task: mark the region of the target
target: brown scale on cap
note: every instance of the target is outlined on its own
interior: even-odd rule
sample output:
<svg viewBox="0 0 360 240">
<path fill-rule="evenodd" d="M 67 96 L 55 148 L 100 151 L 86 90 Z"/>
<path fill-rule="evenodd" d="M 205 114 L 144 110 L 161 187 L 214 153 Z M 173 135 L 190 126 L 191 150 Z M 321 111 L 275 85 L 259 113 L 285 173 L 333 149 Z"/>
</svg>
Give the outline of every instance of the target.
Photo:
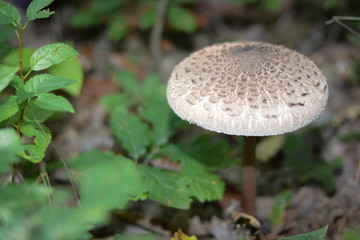
<svg viewBox="0 0 360 240">
<path fill-rule="evenodd" d="M 169 81 L 167 93 L 169 104 L 178 115 L 184 119 L 210 130 L 236 135 L 257 136 L 274 135 L 292 131 L 304 126 L 316 119 L 326 105 L 328 94 L 326 79 L 321 72 L 311 60 L 297 52 L 281 46 L 259 42 L 237 42 L 214 45 L 203 49 L 192 54 L 176 66 Z"/>
</svg>

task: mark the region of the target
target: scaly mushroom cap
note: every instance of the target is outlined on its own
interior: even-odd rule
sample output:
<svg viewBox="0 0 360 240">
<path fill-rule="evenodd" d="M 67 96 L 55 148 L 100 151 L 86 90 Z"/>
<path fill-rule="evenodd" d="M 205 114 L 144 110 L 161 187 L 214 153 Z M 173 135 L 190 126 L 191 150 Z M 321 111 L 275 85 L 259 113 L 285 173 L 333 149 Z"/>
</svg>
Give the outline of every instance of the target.
<svg viewBox="0 0 360 240">
<path fill-rule="evenodd" d="M 235 42 L 214 45 L 207 47 L 192 54 L 175 67 L 168 83 L 167 96 L 169 104 L 176 114 L 188 121 L 209 130 L 233 135 L 256 136 L 276 135 L 297 130 L 317 118 L 325 107 L 328 97 L 328 88 L 326 79 L 314 63 L 302 54 L 282 46 L 259 42 Z"/>
</svg>

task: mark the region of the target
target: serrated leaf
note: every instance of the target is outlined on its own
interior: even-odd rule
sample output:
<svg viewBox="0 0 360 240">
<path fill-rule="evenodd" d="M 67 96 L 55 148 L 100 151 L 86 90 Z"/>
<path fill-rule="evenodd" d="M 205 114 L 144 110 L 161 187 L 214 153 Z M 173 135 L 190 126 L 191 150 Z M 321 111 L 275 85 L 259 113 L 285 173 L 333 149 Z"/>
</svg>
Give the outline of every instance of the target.
<svg viewBox="0 0 360 240">
<path fill-rule="evenodd" d="M 19 70 L 19 67 L 11 67 L 4 65 L 0 64 L 0 92 L 7 87 L 11 80 L 15 75 L 18 70 Z"/>
<path fill-rule="evenodd" d="M 293 195 L 292 191 L 288 190 L 286 191 L 284 191 L 276 195 L 275 200 L 271 208 L 271 212 L 269 217 L 270 223 L 271 221 L 272 226 L 278 226 L 282 224 L 284 219 L 284 216 L 286 208 L 290 205 L 293 197 Z"/>
<path fill-rule="evenodd" d="M 172 133 L 171 122 L 172 112 L 167 102 L 166 95 L 166 86 L 161 84 L 157 81 L 161 78 L 155 74 L 153 78 L 149 77 L 146 79 L 142 88 L 142 94 L 144 98 L 142 106 L 141 111 L 142 116 L 152 124 L 153 131 L 152 132 L 153 140 L 156 146 L 160 146 L 166 143 L 173 132 Z"/>
<path fill-rule="evenodd" d="M 63 88 L 64 91 L 68 93 L 72 96 L 77 98 L 80 94 L 83 82 L 84 76 L 83 70 L 79 58 L 71 57 L 69 57 L 63 62 L 59 64 L 51 66 L 48 70 L 50 74 L 51 74 L 62 77 L 73 79 L 75 79 L 77 82 L 73 84 L 67 86 Z"/>
<path fill-rule="evenodd" d="M 185 177 L 182 177 L 178 174 L 180 173 L 163 170 L 146 165 L 138 165 L 138 168 L 144 178 L 144 184 L 148 192 L 149 197 L 153 200 L 161 203 L 167 206 L 173 207 L 181 209 L 187 209 L 190 207 L 191 199 L 188 190 L 189 179 Z"/>
<path fill-rule="evenodd" d="M 110 39 L 115 40 L 120 40 L 124 37 L 125 37 L 128 31 L 128 27 L 126 22 L 126 18 L 121 14 L 118 14 L 111 22 L 107 27 L 106 32 L 107 35 Z"/>
<path fill-rule="evenodd" d="M 168 18 L 170 23 L 177 29 L 184 32 L 189 34 L 195 32 L 195 31 L 197 27 L 197 23 L 195 17 L 187 10 L 181 7 L 174 5 L 169 7 L 168 14 Z"/>
<path fill-rule="evenodd" d="M 72 57 L 76 57 L 78 54 L 75 49 L 70 46 L 66 44 L 60 43 L 55 43 L 53 44 L 49 44 L 39 48 L 34 52 L 30 60 L 30 65 L 31 69 L 36 71 L 38 70 L 42 70 L 48 68 L 53 65 L 58 64 L 62 62 L 67 58 L 71 56 Z"/>
<path fill-rule="evenodd" d="M 42 10 L 42 9 L 51 4 L 54 0 L 33 0 L 29 5 L 27 9 L 26 14 L 29 21 L 41 18 L 46 18 L 55 13 L 54 11 L 50 11 L 49 9 Z"/>
<path fill-rule="evenodd" d="M 7 119 L 17 113 L 19 109 L 17 102 L 17 97 L 15 96 L 11 96 L 1 99 L 0 100 L 0 122 Z"/>
<path fill-rule="evenodd" d="M 134 159 L 137 159 L 146 153 L 146 148 L 150 143 L 148 135 L 149 130 L 147 125 L 141 121 L 138 117 L 133 114 L 129 113 L 124 107 L 117 107 L 111 114 L 109 120 L 111 129 L 114 134 L 116 138 L 129 153 Z"/>
<path fill-rule="evenodd" d="M 54 94 L 50 93 L 42 93 L 37 96 L 36 100 L 33 101 L 34 105 L 38 107 L 46 110 L 55 111 L 66 111 L 71 113 L 75 113 L 74 109 L 70 103 L 67 99 L 61 96 L 58 96 Z"/>
<path fill-rule="evenodd" d="M 55 90 L 60 89 L 76 82 L 76 80 L 51 75 L 47 74 L 39 74 L 31 78 L 27 81 L 23 90 L 20 89 L 17 94 L 19 98 L 19 102 L 21 102 L 25 100 L 33 97 L 36 96 L 41 93 L 46 93 Z"/>
<path fill-rule="evenodd" d="M 318 230 L 308 233 L 297 235 L 289 237 L 282 238 L 281 240 L 324 240 L 326 239 L 326 235 L 328 227 L 329 226 L 327 226 L 323 228 L 319 230 Z"/>
<path fill-rule="evenodd" d="M 8 25 L 1 25 L 0 23 L 0 33 L 1 31 L 0 39 L 0 43 L 4 43 L 9 40 L 10 40 L 14 37 L 15 33 L 14 28 Z M 0 60 L 3 59 L 3 55 L 1 53 L 0 56 Z M 7 45 L 2 45 L 2 46 L 0 49 L 4 48 L 2 47 Z M 11 49 L 10 46 L 9 48 Z M 4 50 L 0 51 L 1 52 Z"/>
<path fill-rule="evenodd" d="M 25 122 L 27 123 L 23 123 L 20 127 L 20 132 L 27 136 L 28 137 L 35 137 L 34 140 L 34 144 L 29 144 L 25 145 L 25 151 L 21 152 L 19 155 L 24 158 L 32 162 L 37 163 L 41 161 L 45 157 L 45 153 L 49 144 L 50 144 L 51 140 L 51 134 L 49 130 L 45 127 L 45 125 L 37 123 L 31 123 Z"/>
<path fill-rule="evenodd" d="M 201 165 L 194 159 L 189 156 L 184 152 L 180 149 L 173 145 L 168 145 L 160 152 L 170 157 L 172 161 L 176 161 L 181 163 L 181 169 L 180 174 L 185 177 L 189 178 L 189 195 L 196 197 L 200 202 L 216 200 L 222 199 L 224 193 L 225 185 L 218 175 L 209 172 Z"/>
<path fill-rule="evenodd" d="M 1 1 L 0 2 L 0 24 L 6 24 L 15 23 L 15 25 L 13 26 L 20 24 L 21 18 L 21 16 L 18 10 L 12 5 L 8 3 Z"/>
<path fill-rule="evenodd" d="M 0 173 L 6 172 L 11 170 L 11 165 L 19 160 L 18 156 L 16 154 L 20 152 L 23 148 L 21 139 L 13 128 L 5 128 L 4 129 L 0 129 L 0 154 L 1 158 L 0 165 Z"/>
</svg>

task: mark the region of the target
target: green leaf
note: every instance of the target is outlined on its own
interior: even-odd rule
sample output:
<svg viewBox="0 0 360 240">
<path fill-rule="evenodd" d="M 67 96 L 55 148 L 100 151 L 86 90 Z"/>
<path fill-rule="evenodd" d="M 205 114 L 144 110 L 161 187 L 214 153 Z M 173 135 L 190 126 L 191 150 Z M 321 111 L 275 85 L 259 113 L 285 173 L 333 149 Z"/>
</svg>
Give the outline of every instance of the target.
<svg viewBox="0 0 360 240">
<path fill-rule="evenodd" d="M 2 173 L 7 172 L 11 170 L 11 165 L 19 160 L 18 156 L 16 154 L 20 152 L 23 148 L 21 139 L 13 128 L 4 128 L 4 129 L 0 129 L 0 154 L 1 158 L 0 165 L 0 173 Z"/>
<path fill-rule="evenodd" d="M 124 148 L 129 151 L 130 156 L 132 156 L 135 160 L 145 154 L 146 148 L 150 143 L 148 135 L 149 130 L 147 125 L 141 121 L 138 117 L 133 114 L 129 113 L 124 107 L 117 107 L 111 114 L 109 120 L 111 129 L 115 136 L 121 143 Z"/>
<path fill-rule="evenodd" d="M 34 101 L 34 105 L 38 107 L 46 110 L 55 111 L 66 111 L 71 113 L 75 113 L 75 112 L 72 106 L 69 101 L 65 98 L 61 96 L 58 96 L 54 94 L 50 93 L 43 93 L 38 95 L 36 100 Z"/>
<path fill-rule="evenodd" d="M 23 90 L 25 85 L 22 79 L 17 75 L 15 75 L 12 79 L 10 83 L 10 85 L 14 87 L 17 90 L 21 89 Z"/>
<path fill-rule="evenodd" d="M 63 88 L 64 91 L 68 93 L 72 96 L 75 97 L 79 97 L 81 90 L 83 82 L 84 76 L 83 70 L 79 58 L 71 57 L 69 57 L 63 62 L 59 64 L 51 66 L 48 70 L 52 75 L 54 75 L 67 78 L 74 79 L 77 81 L 76 83 L 69 85 Z"/>
<path fill-rule="evenodd" d="M 201 202 L 207 201 L 218 200 L 222 199 L 224 193 L 225 185 L 218 175 L 209 172 L 201 165 L 194 159 L 189 156 L 184 152 L 180 149 L 173 145 L 168 145 L 160 152 L 163 154 L 170 157 L 172 161 L 176 161 L 181 163 L 181 169 L 180 174 L 185 177 L 189 179 L 189 195 L 197 198 Z"/>
<path fill-rule="evenodd" d="M 107 35 L 110 39 L 115 40 L 119 40 L 125 37 L 128 31 L 128 28 L 125 17 L 121 14 L 118 14 L 111 22 L 107 27 L 106 32 Z"/>
<path fill-rule="evenodd" d="M 189 33 L 194 33 L 197 27 L 197 23 L 195 17 L 187 10 L 181 7 L 174 5 L 175 6 L 170 6 L 168 12 L 168 18 L 170 23 L 177 29 L 186 33 L 191 34 Z"/>
<path fill-rule="evenodd" d="M 16 27 L 16 25 L 19 25 L 21 20 L 21 16 L 18 10 L 12 5 L 8 3 L 1 1 L 0 2 L 0 24 L 9 24 L 13 23 L 13 26 Z"/>
<path fill-rule="evenodd" d="M 17 97 L 15 96 L 11 96 L 1 99 L 0 100 L 0 122 L 5 120 L 17 113 L 19 109 L 17 102 Z"/>
<path fill-rule="evenodd" d="M 22 50 L 22 62 L 23 70 L 24 72 L 29 70 L 30 68 L 30 59 L 35 50 L 31 47 L 24 47 Z M 19 65 L 19 49 L 14 49 L 8 54 L 4 60 L 4 64 L 15 67 L 18 67 Z"/>
<path fill-rule="evenodd" d="M 132 71 L 122 70 L 117 73 L 117 81 L 119 85 L 119 86 L 123 88 L 125 92 L 131 95 L 135 95 L 138 94 L 139 90 L 139 86 L 138 83 L 137 78 L 134 73 L 130 72 Z"/>
<path fill-rule="evenodd" d="M 157 75 L 151 76 L 146 79 L 142 88 L 142 94 L 144 98 L 142 106 L 141 111 L 142 116 L 152 124 L 153 132 L 152 130 L 153 140 L 156 146 L 160 146 L 166 143 L 173 132 L 171 126 L 171 118 L 173 114 L 167 102 L 166 95 L 166 85 L 160 85 L 159 81 L 160 77 Z"/>
<path fill-rule="evenodd" d="M 83 207 L 90 208 L 90 215 L 100 215 L 102 219 L 106 213 L 113 208 L 121 208 L 125 205 L 129 198 L 139 195 L 143 190 L 143 180 L 133 161 L 122 156 L 113 154 L 112 152 L 104 153 L 97 149 L 93 149 L 86 153 L 83 153 L 78 156 L 67 161 L 70 167 L 79 171 L 80 175 L 79 180 L 79 188 Z"/>
<path fill-rule="evenodd" d="M 138 165 L 138 168 L 144 178 L 144 184 L 148 192 L 149 197 L 153 200 L 161 203 L 167 206 L 182 209 L 189 209 L 191 201 L 187 187 L 190 182 L 188 178 L 179 176 L 180 173 L 163 170 L 146 165 Z"/>
<path fill-rule="evenodd" d="M 192 141 L 190 145 L 187 145 L 183 147 L 186 152 L 193 157 L 200 163 L 205 167 L 210 170 L 215 170 L 224 168 L 228 167 L 232 164 L 239 162 L 239 159 L 232 158 L 231 155 L 232 151 L 229 146 L 228 142 L 224 140 L 216 140 L 212 138 L 212 136 L 205 134 L 199 136 Z"/>
<path fill-rule="evenodd" d="M 24 120 L 30 122 L 37 122 L 41 123 L 45 121 L 54 114 L 54 111 L 46 109 L 41 108 L 34 104 L 34 102 L 33 100 L 29 102 L 25 108 L 24 113 Z"/>
<path fill-rule="evenodd" d="M 1 31 L 0 39 L 0 43 L 4 43 L 9 40 L 11 40 L 12 36 L 13 38 L 15 34 L 14 28 L 8 25 L 1 25 L 0 23 L 0 33 Z M 0 57 L 0 61 L 2 58 L 3 57 Z"/>
<path fill-rule="evenodd" d="M 41 47 L 35 51 L 30 60 L 30 65 L 31 69 L 36 71 L 38 70 L 42 70 L 48 68 L 53 65 L 58 64 L 62 62 L 67 58 L 71 56 L 72 57 L 76 57 L 78 54 L 75 49 L 74 49 L 70 46 L 66 44 L 60 43 L 55 43 L 53 44 L 49 44 L 42 47 Z"/>
<path fill-rule="evenodd" d="M 326 239 L 326 235 L 328 227 L 328 226 L 325 227 L 319 230 L 308 233 L 297 235 L 289 237 L 283 238 L 280 240 L 324 240 Z"/>
<path fill-rule="evenodd" d="M 49 130 L 43 124 L 26 122 L 22 124 L 19 131 L 28 137 L 35 137 L 34 140 L 34 144 L 29 144 L 25 145 L 25 151 L 21 152 L 20 156 L 32 162 L 37 163 L 41 161 L 45 157 L 45 153 L 49 144 L 50 144 L 51 140 L 51 134 Z"/>
<path fill-rule="evenodd" d="M 121 106 L 127 106 L 125 107 L 133 106 L 135 103 L 136 105 L 136 100 L 133 98 L 129 97 L 129 95 L 128 94 L 120 93 L 116 93 L 112 94 L 109 94 L 100 99 L 100 104 L 105 107 L 107 111 L 111 112 L 120 105 Z"/>
<path fill-rule="evenodd" d="M 76 82 L 76 81 L 77 80 L 60 77 L 55 76 L 47 74 L 38 74 L 40 75 L 36 75 L 28 80 L 25 85 L 24 89 L 18 91 L 19 102 L 21 102 L 25 100 L 33 97 L 36 96 L 41 93 L 46 93 L 55 90 L 60 89 Z"/>
<path fill-rule="evenodd" d="M 51 15 L 55 13 L 54 11 L 50 11 L 49 9 L 42 10 L 42 9 L 51 4 L 54 0 L 33 0 L 29 5 L 27 9 L 26 14 L 29 21 L 41 18 L 47 18 Z"/>
<path fill-rule="evenodd" d="M 0 92 L 7 87 L 11 80 L 19 69 L 19 67 L 11 67 L 4 65 L 0 64 Z"/>
<path fill-rule="evenodd" d="M 270 222 L 271 222 L 272 226 L 278 226 L 282 224 L 283 224 L 284 217 L 286 208 L 290 205 L 292 201 L 293 195 L 292 191 L 288 190 L 280 193 L 276 195 L 275 200 L 272 206 L 271 211 L 269 218 Z"/>
<path fill-rule="evenodd" d="M 0 44 L 0 61 L 2 61 L 11 51 L 11 47 L 5 44 L 1 43 Z M 1 24 L 0 27 L 2 26 Z M 1 28 L 0 30 L 1 32 Z"/>
</svg>

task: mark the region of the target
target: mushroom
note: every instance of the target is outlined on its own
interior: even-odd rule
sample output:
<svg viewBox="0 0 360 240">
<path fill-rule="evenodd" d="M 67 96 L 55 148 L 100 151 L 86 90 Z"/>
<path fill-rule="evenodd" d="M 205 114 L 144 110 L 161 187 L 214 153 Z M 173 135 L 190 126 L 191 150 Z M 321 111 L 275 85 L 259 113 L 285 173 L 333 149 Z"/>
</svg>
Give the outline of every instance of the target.
<svg viewBox="0 0 360 240">
<path fill-rule="evenodd" d="M 193 53 L 174 68 L 167 86 L 167 97 L 169 105 L 179 117 L 204 128 L 213 131 L 227 134 L 244 136 L 242 170 L 242 206 L 244 213 L 255 215 L 256 179 L 255 150 L 257 136 L 265 136 L 276 135 L 294 131 L 308 124 L 317 118 L 326 106 L 328 95 L 328 88 L 326 79 L 318 68 L 310 59 L 295 51 L 282 46 L 261 42 L 254 42 L 250 41 L 216 44 L 202 49 Z"/>
</svg>

